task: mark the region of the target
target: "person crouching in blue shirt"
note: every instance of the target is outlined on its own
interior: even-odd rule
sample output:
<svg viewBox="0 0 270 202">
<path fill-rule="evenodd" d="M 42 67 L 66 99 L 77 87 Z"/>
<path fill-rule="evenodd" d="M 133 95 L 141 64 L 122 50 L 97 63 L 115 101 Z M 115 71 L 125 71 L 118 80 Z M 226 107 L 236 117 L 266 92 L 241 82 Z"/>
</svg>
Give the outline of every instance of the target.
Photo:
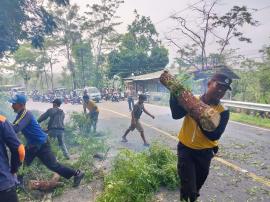
<svg viewBox="0 0 270 202">
<path fill-rule="evenodd" d="M 79 186 L 79 185 L 84 175 L 83 171 L 73 169 L 65 166 L 61 164 L 57 161 L 55 156 L 52 151 L 50 145 L 48 141 L 48 135 L 44 132 L 31 112 L 27 110 L 25 106 L 27 100 L 24 95 L 17 95 L 8 101 L 12 103 L 12 107 L 15 113 L 17 113 L 17 117 L 13 123 L 13 127 L 16 133 L 22 132 L 26 139 L 27 144 L 26 147 L 26 156 L 25 160 L 27 167 L 31 164 L 35 157 L 38 157 L 45 166 L 52 171 L 57 173 L 61 176 L 67 179 L 74 177 L 74 182 L 73 187 Z"/>
<path fill-rule="evenodd" d="M 25 156 L 25 151 L 24 146 L 20 143 L 14 130 L 11 123 L 8 122 L 4 116 L 0 115 L 0 201 L 9 202 L 18 202 L 18 199 L 16 191 L 16 173 L 19 167 L 23 161 Z M 6 148 L 9 148 L 11 155 L 10 162 L 9 157 Z"/>
</svg>

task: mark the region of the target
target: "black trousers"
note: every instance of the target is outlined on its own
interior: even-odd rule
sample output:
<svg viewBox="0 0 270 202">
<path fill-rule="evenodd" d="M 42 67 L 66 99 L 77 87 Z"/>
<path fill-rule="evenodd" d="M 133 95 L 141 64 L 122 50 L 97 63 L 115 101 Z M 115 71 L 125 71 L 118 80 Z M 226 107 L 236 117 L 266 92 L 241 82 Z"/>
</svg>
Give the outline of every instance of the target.
<svg viewBox="0 0 270 202">
<path fill-rule="evenodd" d="M 49 142 L 47 142 L 39 147 L 35 146 L 26 147 L 26 154 L 25 161 L 27 166 L 29 166 L 31 164 L 35 157 L 38 157 L 43 164 L 49 169 L 54 172 L 58 173 L 61 176 L 67 179 L 68 179 L 75 175 L 76 174 L 76 170 L 73 169 L 65 166 L 59 163 L 56 159 L 56 158 L 51 149 Z"/>
<path fill-rule="evenodd" d="M 16 187 L 15 186 L 6 190 L 0 191 L 0 201 L 3 202 L 18 202 L 18 199 L 16 191 Z"/>
<path fill-rule="evenodd" d="M 211 160 L 213 157 L 213 149 L 195 150 L 187 147 L 180 142 L 179 141 L 177 150 L 178 152 L 178 164 L 177 166 L 178 170 L 178 174 L 180 178 L 180 201 L 187 201 L 194 202 L 199 196 L 199 192 L 207 177 L 208 176 Z"/>
</svg>

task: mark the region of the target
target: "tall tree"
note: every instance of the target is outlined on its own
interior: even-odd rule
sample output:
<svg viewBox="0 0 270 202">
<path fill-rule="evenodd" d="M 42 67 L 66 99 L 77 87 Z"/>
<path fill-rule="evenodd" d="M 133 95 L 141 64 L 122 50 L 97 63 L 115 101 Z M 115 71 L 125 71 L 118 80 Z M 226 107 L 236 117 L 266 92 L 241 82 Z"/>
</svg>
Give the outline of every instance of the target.
<svg viewBox="0 0 270 202">
<path fill-rule="evenodd" d="M 244 33 L 240 32 L 239 29 L 240 28 L 247 24 L 252 26 L 256 26 L 258 23 L 258 21 L 254 20 L 251 13 L 246 6 L 233 6 L 226 14 L 220 17 L 217 16 L 217 13 L 214 17 L 215 22 L 213 23 L 213 27 L 216 28 L 222 27 L 223 32 L 225 36 L 219 36 L 213 32 L 216 30 L 211 30 L 217 38 L 217 42 L 220 46 L 220 49 L 219 54 L 222 55 L 225 49 L 230 43 L 231 39 L 235 38 L 242 42 L 244 42 L 251 43 L 251 39 L 245 36 Z"/>
<path fill-rule="evenodd" d="M 45 41 L 43 49 L 43 52 L 47 59 L 50 69 L 51 85 L 51 89 L 53 90 L 55 86 L 54 85 L 54 75 L 53 68 L 54 64 L 58 63 L 59 62 L 58 57 L 59 54 L 58 53 L 56 50 L 60 48 L 61 42 L 59 40 L 52 37 L 48 37 L 50 38 L 46 38 Z"/>
<path fill-rule="evenodd" d="M 74 45 L 72 48 L 73 58 L 74 56 L 75 62 L 76 72 L 78 76 L 79 77 L 78 82 L 79 87 L 84 87 L 90 85 L 95 85 L 95 69 L 93 63 L 93 56 L 91 50 L 91 48 L 88 42 L 81 42 L 81 43 Z"/>
<path fill-rule="evenodd" d="M 28 83 L 31 77 L 32 73 L 36 68 L 37 62 L 37 58 L 39 57 L 39 53 L 37 51 L 33 50 L 29 44 L 23 44 L 25 45 L 21 45 L 19 49 L 14 53 L 13 58 L 15 62 L 14 67 L 14 71 L 18 74 L 23 78 L 26 89 L 28 88 Z"/>
<path fill-rule="evenodd" d="M 52 12 L 56 14 L 55 18 L 57 23 L 58 29 L 57 28 L 59 38 L 62 42 L 62 44 L 65 48 L 66 49 L 60 52 L 64 52 L 64 56 L 66 57 L 67 61 L 67 67 L 70 72 L 72 76 L 73 85 L 73 89 L 77 89 L 76 74 L 73 58 L 72 60 L 72 48 L 75 44 L 80 42 L 81 38 L 81 34 L 79 28 L 79 21 L 80 19 L 78 11 L 79 11 L 79 7 L 76 5 L 70 5 L 63 8 L 54 8 Z"/>
<path fill-rule="evenodd" d="M 86 5 L 89 11 L 85 12 L 85 15 L 83 19 L 85 21 L 82 26 L 82 30 L 86 32 L 88 36 L 88 39 L 91 45 L 94 56 L 95 61 L 94 62 L 97 70 L 97 72 L 103 60 L 104 51 L 105 53 L 112 49 L 112 45 L 115 44 L 118 35 L 115 28 L 122 23 L 118 21 L 119 18 L 116 13 L 119 7 L 124 1 L 122 0 L 100 0 L 99 3 L 91 5 Z"/>
<path fill-rule="evenodd" d="M 46 66 L 49 62 L 49 58 L 48 58 L 46 53 L 44 52 L 40 52 L 40 56 L 37 58 L 35 64 L 36 62 L 36 80 L 34 82 L 34 88 L 35 88 L 39 87 L 37 85 L 38 81 L 40 82 L 40 86 L 43 91 L 44 88 L 44 80 L 45 80 L 46 86 L 47 91 L 49 88 L 49 84 L 48 77 L 47 73 Z M 43 74 L 45 78 L 43 81 Z"/>
<path fill-rule="evenodd" d="M 207 60 L 209 55 L 207 52 L 207 47 L 209 44 L 208 40 L 211 35 L 216 41 L 219 50 L 215 51 L 222 57 L 223 57 L 224 52 L 229 45 L 232 39 L 237 39 L 242 42 L 246 42 L 250 43 L 251 39 L 245 36 L 239 29 L 245 25 L 255 26 L 258 22 L 253 19 L 251 12 L 249 12 L 246 6 L 235 6 L 222 16 L 218 15 L 214 10 L 219 0 L 213 0 L 210 2 L 206 0 L 203 0 L 201 6 L 190 6 L 193 10 L 195 16 L 197 15 L 200 21 L 195 25 L 190 22 L 188 18 L 185 18 L 179 15 L 175 15 L 170 17 L 177 22 L 177 27 L 172 30 L 173 31 L 179 32 L 191 42 L 183 45 L 171 37 L 166 37 L 172 44 L 178 48 L 179 58 L 182 62 L 187 64 L 187 62 L 193 65 L 195 59 L 199 57 L 201 61 L 200 69 L 204 70 L 208 66 L 208 62 Z M 216 34 L 218 30 L 222 30 L 223 35 Z M 196 57 L 191 58 L 192 55 Z"/>
<path fill-rule="evenodd" d="M 263 102 L 269 104 L 270 102 L 270 65 L 270 45 L 264 47 L 263 48 L 260 52 L 264 53 L 263 54 L 263 62 L 260 64 L 259 69 L 259 74 L 258 72 L 259 77 L 259 81 L 261 89 L 262 95 L 261 99 L 262 98 L 261 102 Z"/>
<path fill-rule="evenodd" d="M 0 58 L 4 56 L 5 52 L 13 52 L 18 49 L 19 45 L 19 41 L 27 40 L 31 40 L 33 47 L 41 47 L 43 43 L 43 39 L 44 35 L 51 34 L 56 27 L 56 24 L 51 14 L 49 14 L 43 5 L 43 1 L 21 0 L 1 0 L 0 13 Z M 69 0 L 49 0 L 61 6 L 65 6 L 69 4 Z"/>
<path fill-rule="evenodd" d="M 135 10 L 135 19 L 132 24 L 128 26 L 128 32 L 122 35 L 118 49 L 116 49 L 109 53 L 108 61 L 109 63 L 109 76 L 111 77 L 116 74 L 125 77 L 135 74 L 135 75 L 147 73 L 159 70 L 164 68 L 168 63 L 168 50 L 163 47 L 158 39 L 158 34 L 156 30 L 154 25 L 149 17 L 141 16 Z"/>
</svg>

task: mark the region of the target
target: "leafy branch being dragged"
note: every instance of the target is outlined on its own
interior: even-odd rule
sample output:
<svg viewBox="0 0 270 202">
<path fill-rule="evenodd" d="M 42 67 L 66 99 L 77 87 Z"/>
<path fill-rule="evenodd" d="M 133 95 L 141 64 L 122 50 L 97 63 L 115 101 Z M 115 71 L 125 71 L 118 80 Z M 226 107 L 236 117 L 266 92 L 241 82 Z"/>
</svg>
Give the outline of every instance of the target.
<svg viewBox="0 0 270 202">
<path fill-rule="evenodd" d="M 191 117 L 197 121 L 201 125 L 204 130 L 209 131 L 214 131 L 217 127 L 219 125 L 220 119 L 220 114 L 215 110 L 198 99 L 192 94 L 192 92 L 186 89 L 181 81 L 172 76 L 168 71 L 164 71 L 161 75 L 160 77 L 160 81 L 165 87 L 169 89 L 172 94 L 177 98 L 179 104 L 188 112 Z"/>
</svg>

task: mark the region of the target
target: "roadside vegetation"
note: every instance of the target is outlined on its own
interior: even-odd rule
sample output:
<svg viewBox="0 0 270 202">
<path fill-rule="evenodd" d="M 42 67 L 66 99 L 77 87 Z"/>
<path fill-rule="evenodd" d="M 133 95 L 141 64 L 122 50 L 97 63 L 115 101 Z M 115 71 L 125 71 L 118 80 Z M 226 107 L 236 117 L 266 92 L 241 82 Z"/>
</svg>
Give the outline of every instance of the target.
<svg viewBox="0 0 270 202">
<path fill-rule="evenodd" d="M 268 118 L 263 118 L 257 115 L 248 115 L 243 113 L 239 113 L 231 112 L 230 116 L 230 120 L 231 120 L 235 121 L 252 125 L 260 126 L 261 127 L 270 128 L 270 119 Z"/>
<path fill-rule="evenodd" d="M 98 202 L 114 201 L 121 202 L 140 202 L 151 201 L 154 193 L 158 191 L 160 187 L 165 187 L 172 190 L 176 190 L 179 184 L 179 179 L 177 173 L 177 156 L 168 148 L 157 143 L 152 145 L 149 150 L 139 153 L 128 150 L 123 150 L 115 157 L 111 172 L 105 176 L 104 185 L 104 190 L 98 198 Z"/>
<path fill-rule="evenodd" d="M 94 164 L 95 162 L 95 155 L 98 154 L 101 156 L 105 156 L 107 149 L 104 138 L 95 136 L 86 132 L 85 128 L 78 127 L 78 122 L 85 125 L 87 128 L 86 119 L 84 119 L 85 114 L 77 113 L 75 114 L 71 114 L 71 120 L 66 127 L 65 134 L 66 144 L 68 148 L 71 155 L 71 160 L 66 160 L 61 150 L 59 149 L 58 144 L 56 139 L 50 139 L 50 143 L 53 151 L 56 155 L 57 159 L 62 163 L 71 167 L 75 168 L 80 168 L 85 174 L 84 179 L 81 184 L 89 183 L 95 179 L 96 168 Z M 41 200 L 45 196 L 46 192 L 34 190 L 30 190 L 28 186 L 29 180 L 50 180 L 54 174 L 38 161 L 38 159 L 35 159 L 31 166 L 27 167 L 25 166 L 19 170 L 18 176 L 23 175 L 23 179 L 24 183 L 19 192 L 20 201 L 26 201 Z M 60 178 L 61 185 L 51 191 L 52 193 L 52 198 L 61 195 L 65 190 L 73 188 L 72 187 L 73 180 L 67 180 L 63 178 Z"/>
</svg>

